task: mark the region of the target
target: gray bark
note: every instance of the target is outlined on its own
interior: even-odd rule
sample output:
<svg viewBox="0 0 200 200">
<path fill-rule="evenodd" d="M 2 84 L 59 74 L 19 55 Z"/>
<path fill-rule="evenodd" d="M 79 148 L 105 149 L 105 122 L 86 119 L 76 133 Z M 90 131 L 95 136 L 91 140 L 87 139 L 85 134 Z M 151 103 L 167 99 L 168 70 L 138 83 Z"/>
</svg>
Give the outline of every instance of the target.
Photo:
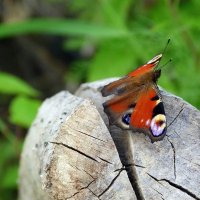
<svg viewBox="0 0 200 200">
<path fill-rule="evenodd" d="M 180 98 L 163 91 L 162 95 L 168 122 L 168 129 L 166 137 L 161 141 L 151 144 L 150 139 L 141 133 L 134 133 L 130 131 L 124 131 L 114 126 L 109 126 L 107 116 L 103 113 L 102 103 L 108 98 L 103 98 L 98 89 L 112 80 L 112 79 L 83 84 L 76 93 L 77 97 L 66 92 L 62 92 L 47 100 L 43 103 L 26 139 L 22 155 L 20 167 L 19 196 L 19 200 L 32 199 L 103 199 L 132 199 L 159 200 L 164 199 L 173 200 L 200 199 L 200 112 Z"/>
</svg>

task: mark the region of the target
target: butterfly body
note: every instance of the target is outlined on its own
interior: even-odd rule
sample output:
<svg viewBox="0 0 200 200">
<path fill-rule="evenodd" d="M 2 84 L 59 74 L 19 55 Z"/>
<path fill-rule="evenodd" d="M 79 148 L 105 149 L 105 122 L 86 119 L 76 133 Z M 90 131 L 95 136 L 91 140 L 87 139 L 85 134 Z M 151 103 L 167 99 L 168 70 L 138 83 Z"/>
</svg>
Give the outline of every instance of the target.
<svg viewBox="0 0 200 200">
<path fill-rule="evenodd" d="M 103 87 L 101 91 L 103 96 L 115 95 L 111 99 L 107 101 L 103 104 L 105 112 L 108 116 L 110 124 L 114 124 L 119 127 L 123 129 L 131 129 L 135 131 L 143 132 L 149 136 L 152 142 L 160 140 L 165 136 L 166 130 L 166 118 L 164 108 L 159 91 L 157 85 L 157 81 L 161 74 L 161 69 L 155 69 L 163 54 L 160 54 L 155 57 L 146 64 L 138 68 L 134 71 L 130 73 L 126 76 Z"/>
</svg>

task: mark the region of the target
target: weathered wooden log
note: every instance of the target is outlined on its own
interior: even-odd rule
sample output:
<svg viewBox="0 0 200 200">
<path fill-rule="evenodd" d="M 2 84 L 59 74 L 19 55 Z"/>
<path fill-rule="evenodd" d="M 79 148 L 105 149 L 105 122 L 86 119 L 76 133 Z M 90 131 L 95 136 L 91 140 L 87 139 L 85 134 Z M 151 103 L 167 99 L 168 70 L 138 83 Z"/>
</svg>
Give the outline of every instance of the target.
<svg viewBox="0 0 200 200">
<path fill-rule="evenodd" d="M 76 93 L 77 97 L 66 92 L 62 92 L 47 100 L 43 103 L 26 139 L 21 159 L 19 186 L 19 200 L 32 199 L 85 199 L 129 199 L 133 200 L 138 199 L 152 200 L 169 199 L 200 199 L 200 112 L 192 106 L 181 99 L 163 91 L 162 95 L 168 122 L 168 131 L 166 137 L 161 141 L 152 144 L 149 138 L 141 133 L 134 133 L 130 131 L 125 131 L 113 126 L 108 126 L 108 117 L 104 114 L 102 104 L 106 99 L 101 96 L 99 88 L 113 80 L 111 79 L 91 83 L 83 84 Z"/>
</svg>

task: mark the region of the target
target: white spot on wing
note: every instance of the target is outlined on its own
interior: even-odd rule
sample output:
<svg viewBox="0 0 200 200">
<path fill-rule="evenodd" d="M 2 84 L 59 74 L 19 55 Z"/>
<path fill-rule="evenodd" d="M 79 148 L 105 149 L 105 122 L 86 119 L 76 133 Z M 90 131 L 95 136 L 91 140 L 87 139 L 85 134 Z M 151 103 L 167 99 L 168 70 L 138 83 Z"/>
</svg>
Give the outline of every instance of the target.
<svg viewBox="0 0 200 200">
<path fill-rule="evenodd" d="M 158 136 L 161 135 L 166 127 L 166 119 L 165 115 L 159 114 L 155 116 L 152 120 L 150 126 L 152 133 L 154 136 Z M 162 121 L 162 122 L 164 123 L 160 124 L 158 123 Z"/>
<path fill-rule="evenodd" d="M 150 119 L 148 119 L 145 124 L 147 126 L 149 126 L 150 122 Z"/>
</svg>

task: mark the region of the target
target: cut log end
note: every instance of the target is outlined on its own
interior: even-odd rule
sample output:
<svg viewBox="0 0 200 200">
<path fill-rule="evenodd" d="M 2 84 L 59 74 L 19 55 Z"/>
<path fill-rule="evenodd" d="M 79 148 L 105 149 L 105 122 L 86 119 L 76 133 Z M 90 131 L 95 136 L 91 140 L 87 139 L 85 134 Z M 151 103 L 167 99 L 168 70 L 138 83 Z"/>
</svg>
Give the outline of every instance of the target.
<svg viewBox="0 0 200 200">
<path fill-rule="evenodd" d="M 37 116 L 27 136 L 22 154 L 20 166 L 19 197 L 20 200 L 31 199 L 121 199 L 159 199 L 200 199 L 199 187 L 200 185 L 200 157 L 199 153 L 200 147 L 200 112 L 192 106 L 181 99 L 166 92 L 162 92 L 162 95 L 168 122 L 168 129 L 166 137 L 161 141 L 152 144 L 147 137 L 140 133 L 134 133 L 130 131 L 124 131 L 114 126 L 109 126 L 107 116 L 103 113 L 102 103 L 108 98 L 103 98 L 98 89 L 114 79 L 110 79 L 91 83 L 83 84 L 78 90 L 75 96 L 67 92 L 62 92 L 45 101 L 41 107 Z"/>
</svg>

